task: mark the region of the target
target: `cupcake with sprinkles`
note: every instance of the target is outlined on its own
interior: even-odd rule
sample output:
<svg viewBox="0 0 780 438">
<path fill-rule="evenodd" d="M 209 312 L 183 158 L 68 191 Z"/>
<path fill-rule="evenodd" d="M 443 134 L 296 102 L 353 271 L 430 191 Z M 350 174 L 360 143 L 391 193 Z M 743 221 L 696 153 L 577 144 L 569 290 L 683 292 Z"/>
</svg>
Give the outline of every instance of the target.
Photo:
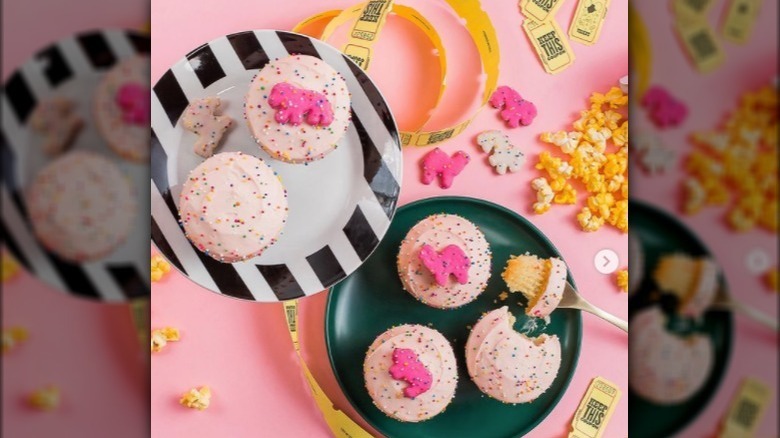
<svg viewBox="0 0 780 438">
<path fill-rule="evenodd" d="M 288 211 L 287 193 L 278 175 L 261 159 L 239 152 L 227 152 L 213 155 L 191 171 L 183 185 L 179 200 L 179 216 L 186 235 L 196 248 L 220 262 L 232 263 L 257 257 L 276 242 L 286 222 Z"/>
<path fill-rule="evenodd" d="M 530 338 L 512 329 L 516 318 L 508 312 L 508 307 L 504 306 L 488 313 L 482 317 L 472 329 L 466 344 L 466 362 L 469 375 L 483 393 L 502 402 L 512 404 L 532 402 L 549 389 L 558 373 L 561 361 L 561 345 L 556 335 L 541 335 L 535 338 Z"/>
<path fill-rule="evenodd" d="M 561 301 L 566 284 L 567 270 L 565 263 L 559 258 L 542 259 L 534 255 L 527 253 L 523 255 L 510 257 L 502 276 L 510 291 L 522 293 L 527 299 L 526 314 L 533 317 L 546 318 L 558 305 Z"/>
<path fill-rule="evenodd" d="M 150 65 L 148 56 L 136 55 L 123 60 L 110 69 L 97 86 L 94 96 L 93 107 L 93 116 L 97 128 L 112 150 L 125 159 L 148 164 L 150 153 L 150 99 L 151 95 L 149 73 Z"/>
<path fill-rule="evenodd" d="M 401 244 L 397 260 L 397 268 L 404 289 L 421 302 L 429 306 L 442 309 L 457 308 L 473 301 L 485 290 L 490 275 L 491 265 L 491 253 L 489 245 L 484 235 L 475 224 L 459 216 L 450 214 L 436 214 L 428 217 L 419 222 L 410 230 Z"/>
<path fill-rule="evenodd" d="M 114 162 L 101 154 L 79 150 L 75 150 L 66 153 L 51 162 L 37 173 L 25 192 L 27 209 L 34 233 L 42 245 L 62 258 L 72 262 L 84 262 L 98 260 L 109 255 L 126 240 L 137 218 L 138 208 L 137 195 L 130 180 Z"/>
<path fill-rule="evenodd" d="M 457 384 L 457 367 L 452 347 L 439 331 L 420 325 L 402 325 L 389 329 L 380 335 L 369 347 L 364 363 L 364 375 L 367 390 L 377 408 L 392 418 L 406 422 L 421 422 L 442 413 L 454 397 Z"/>
<path fill-rule="evenodd" d="M 351 97 L 344 78 L 335 70 L 323 61 L 313 56 L 301 55 L 292 55 L 285 58 L 274 60 L 265 65 L 251 81 L 245 104 L 245 115 L 250 131 L 258 144 L 274 158 L 291 163 L 307 163 L 322 159 L 336 148 L 347 129 L 351 118 Z"/>
</svg>

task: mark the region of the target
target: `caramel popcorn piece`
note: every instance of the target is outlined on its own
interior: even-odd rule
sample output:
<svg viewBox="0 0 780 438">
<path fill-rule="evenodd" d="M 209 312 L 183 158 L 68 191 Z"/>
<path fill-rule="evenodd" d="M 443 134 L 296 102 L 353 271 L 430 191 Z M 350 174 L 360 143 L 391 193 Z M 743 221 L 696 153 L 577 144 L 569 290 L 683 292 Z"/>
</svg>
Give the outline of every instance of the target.
<svg viewBox="0 0 780 438">
<path fill-rule="evenodd" d="M 28 398 L 28 402 L 30 406 L 36 409 L 44 411 L 50 411 L 58 407 L 61 400 L 61 396 L 59 388 L 53 385 L 48 386 L 34 391 Z"/>
<path fill-rule="evenodd" d="M 156 282 L 163 278 L 163 276 L 169 272 L 171 268 L 170 263 L 158 254 L 151 257 L 151 281 Z"/>
<path fill-rule="evenodd" d="M 628 292 L 628 269 L 622 269 L 617 271 L 616 276 L 616 283 L 619 289 L 623 292 Z"/>
<path fill-rule="evenodd" d="M 505 301 L 508 297 L 509 296 L 507 292 L 506 291 L 502 291 L 498 296 L 501 301 Z"/>
<path fill-rule="evenodd" d="M 196 409 L 202 411 L 210 406 L 211 391 L 208 386 L 203 386 L 199 388 L 194 388 L 183 394 L 179 401 L 181 405 L 192 409 Z"/>
<path fill-rule="evenodd" d="M 171 327 L 165 327 L 165 328 L 153 330 L 151 334 L 151 352 L 159 352 L 166 346 L 168 342 L 175 342 L 180 340 L 180 334 L 178 329 Z"/>
</svg>

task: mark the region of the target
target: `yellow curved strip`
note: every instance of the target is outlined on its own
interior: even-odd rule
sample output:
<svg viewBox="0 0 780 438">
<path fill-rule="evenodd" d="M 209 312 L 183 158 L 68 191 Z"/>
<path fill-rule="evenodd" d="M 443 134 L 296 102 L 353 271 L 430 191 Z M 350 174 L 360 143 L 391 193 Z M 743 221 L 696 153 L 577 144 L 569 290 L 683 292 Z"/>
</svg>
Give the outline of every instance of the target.
<svg viewBox="0 0 780 438">
<path fill-rule="evenodd" d="M 426 34 L 440 53 L 440 60 L 443 64 L 442 71 L 442 86 L 436 99 L 437 105 L 444 91 L 444 81 L 446 73 L 446 60 L 443 45 L 434 27 L 412 8 L 399 5 L 392 6 L 392 0 L 372 0 L 361 5 L 341 11 L 329 11 L 310 17 L 295 26 L 294 31 L 300 31 L 322 20 L 330 20 L 321 35 L 312 35 L 326 41 L 335 28 L 349 20 L 357 18 L 348 42 L 342 50 L 364 68 L 370 61 L 370 46 L 378 37 L 387 15 L 391 10 L 400 17 L 410 20 Z M 497 86 L 500 59 L 497 36 L 488 16 L 482 9 L 478 0 L 445 0 L 457 15 L 465 22 L 465 26 L 477 47 L 486 80 L 479 109 L 485 105 Z M 435 131 L 423 131 L 425 120 L 417 130 L 401 132 L 402 145 L 425 146 L 432 145 L 456 136 L 466 128 L 480 110 L 477 110 L 473 115 L 455 125 Z"/>
</svg>

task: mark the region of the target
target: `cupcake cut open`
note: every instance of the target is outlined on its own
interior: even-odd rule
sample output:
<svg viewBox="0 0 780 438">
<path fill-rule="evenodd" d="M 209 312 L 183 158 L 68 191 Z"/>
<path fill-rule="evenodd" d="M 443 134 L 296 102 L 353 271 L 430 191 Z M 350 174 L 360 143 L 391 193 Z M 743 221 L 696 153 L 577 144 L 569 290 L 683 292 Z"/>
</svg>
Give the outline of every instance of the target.
<svg viewBox="0 0 780 438">
<path fill-rule="evenodd" d="M 521 293 L 527 298 L 528 302 L 525 313 L 530 316 L 543 318 L 549 315 L 560 303 L 566 284 L 567 269 L 565 263 L 558 258 L 543 259 L 528 253 L 523 255 L 511 257 L 508 261 L 502 276 L 510 292 Z"/>
<path fill-rule="evenodd" d="M 473 328 L 466 343 L 466 361 L 469 375 L 482 392 L 500 401 L 507 403 L 523 403 L 532 402 L 549 389 L 558 373 L 561 362 L 561 346 L 558 336 L 543 334 L 533 339 L 512 329 L 516 318 L 508 312 L 508 306 L 503 306 L 484 315 Z"/>
</svg>

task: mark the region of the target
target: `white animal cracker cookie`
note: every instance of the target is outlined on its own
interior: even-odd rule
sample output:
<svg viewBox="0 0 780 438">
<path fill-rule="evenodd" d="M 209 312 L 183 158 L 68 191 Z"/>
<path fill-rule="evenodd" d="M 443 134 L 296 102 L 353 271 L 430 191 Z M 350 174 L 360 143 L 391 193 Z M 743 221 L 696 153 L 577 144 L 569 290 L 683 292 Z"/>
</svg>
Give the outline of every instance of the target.
<svg viewBox="0 0 780 438">
<path fill-rule="evenodd" d="M 664 173 L 671 170 L 676 164 L 676 152 L 663 145 L 658 137 L 652 134 L 646 133 L 639 133 L 635 142 L 636 148 L 639 158 L 638 162 L 643 169 L 650 175 L 656 175 Z"/>
<path fill-rule="evenodd" d="M 215 114 L 221 105 L 220 99 L 216 97 L 209 97 L 191 102 L 186 109 L 182 120 L 182 124 L 184 128 L 196 134 L 198 138 L 194 146 L 194 152 L 204 158 L 207 158 L 213 155 L 214 150 L 218 145 L 224 134 L 232 124 L 232 119 L 227 116 Z"/>
<path fill-rule="evenodd" d="M 50 100 L 39 103 L 31 116 L 30 122 L 32 128 L 43 136 L 42 149 L 48 155 L 55 155 L 65 150 L 74 139 L 83 126 L 83 120 L 76 114 L 73 102 L 65 98 L 60 97 L 56 97 Z"/>
<path fill-rule="evenodd" d="M 489 163 L 495 168 L 496 172 L 503 175 L 506 171 L 513 172 L 517 172 L 525 161 L 525 155 L 511 143 L 508 137 L 500 131 L 493 130 L 491 131 L 486 131 L 478 135 L 477 142 L 485 153 L 492 153 L 489 158 Z"/>
</svg>

